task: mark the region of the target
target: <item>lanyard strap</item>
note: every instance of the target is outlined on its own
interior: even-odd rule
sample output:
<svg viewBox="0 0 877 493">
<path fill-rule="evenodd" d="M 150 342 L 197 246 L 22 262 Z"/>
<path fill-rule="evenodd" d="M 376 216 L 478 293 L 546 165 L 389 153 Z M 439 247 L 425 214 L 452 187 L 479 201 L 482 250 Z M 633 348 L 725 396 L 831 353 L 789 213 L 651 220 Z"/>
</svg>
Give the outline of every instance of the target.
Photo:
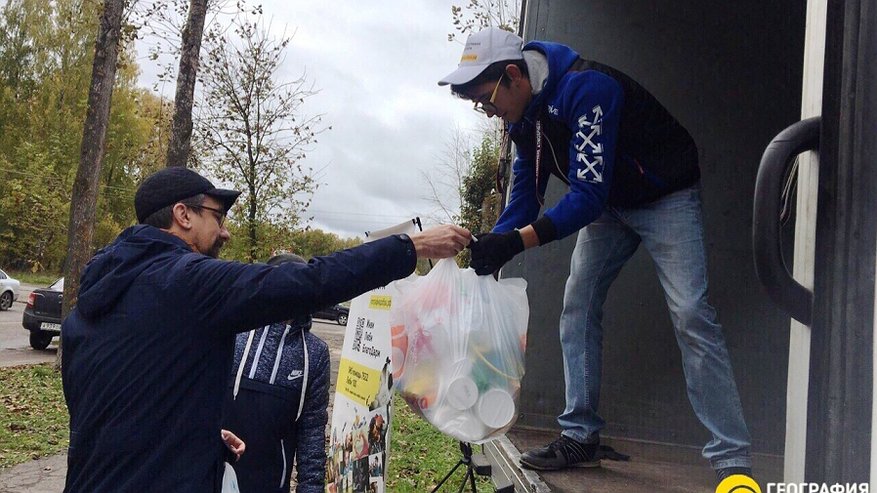
<svg viewBox="0 0 877 493">
<path fill-rule="evenodd" d="M 535 175 L 536 197 L 540 207 L 544 206 L 544 198 L 540 192 L 540 174 L 542 155 L 542 123 L 541 119 L 537 119 L 535 125 L 535 138 L 536 142 L 535 165 Z"/>
</svg>

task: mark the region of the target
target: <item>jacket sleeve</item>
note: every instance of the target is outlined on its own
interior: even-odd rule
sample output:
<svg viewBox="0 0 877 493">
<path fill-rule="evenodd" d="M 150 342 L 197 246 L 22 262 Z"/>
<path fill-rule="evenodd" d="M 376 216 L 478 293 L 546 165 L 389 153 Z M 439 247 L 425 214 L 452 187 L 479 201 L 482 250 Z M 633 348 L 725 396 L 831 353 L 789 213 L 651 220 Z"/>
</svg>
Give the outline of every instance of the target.
<svg viewBox="0 0 877 493">
<path fill-rule="evenodd" d="M 185 295 L 193 310 L 185 310 L 192 315 L 195 325 L 223 333 L 248 331 L 268 324 L 309 314 L 317 309 L 347 300 L 372 289 L 383 286 L 394 280 L 406 277 L 413 271 L 416 264 L 416 255 L 412 241 L 398 236 L 391 236 L 323 257 L 313 258 L 308 264 L 290 263 L 274 266 L 223 261 L 196 254 L 185 255 L 177 266 L 171 269 L 168 281 L 185 286 Z"/>
<path fill-rule="evenodd" d="M 568 74 L 560 81 L 555 98 L 556 106 L 560 108 L 559 116 L 571 131 L 569 147 L 569 173 L 570 189 L 555 206 L 545 211 L 544 215 L 553 225 L 558 239 L 572 234 L 598 218 L 603 212 L 612 180 L 621 110 L 623 103 L 623 92 L 618 82 L 606 75 L 596 71 L 585 71 Z M 556 238 L 539 238 L 543 244 Z"/>
<path fill-rule="evenodd" d="M 330 366 L 328 346 L 320 341 L 319 349 L 314 354 L 316 362 L 310 372 L 315 377 L 309 382 L 302 413 L 296 425 L 297 429 L 297 450 L 296 454 L 297 470 L 297 493 L 323 493 L 325 481 L 326 454 L 325 447 L 325 430 L 328 420 L 327 410 L 329 395 Z"/>
</svg>

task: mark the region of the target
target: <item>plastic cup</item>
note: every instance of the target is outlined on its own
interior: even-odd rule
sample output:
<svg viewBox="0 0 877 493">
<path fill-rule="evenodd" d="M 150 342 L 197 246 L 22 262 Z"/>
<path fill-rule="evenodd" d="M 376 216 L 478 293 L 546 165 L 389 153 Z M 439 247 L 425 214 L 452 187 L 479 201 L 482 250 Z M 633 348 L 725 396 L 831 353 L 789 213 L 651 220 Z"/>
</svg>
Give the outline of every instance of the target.
<svg viewBox="0 0 877 493">
<path fill-rule="evenodd" d="M 485 425 L 480 419 L 470 412 L 466 412 L 461 417 L 457 424 L 458 437 L 466 441 L 476 441 L 481 440 L 494 431 L 494 430 L 485 426 Z"/>
<path fill-rule="evenodd" d="M 494 431 L 486 427 L 472 412 L 466 411 L 457 411 L 449 406 L 445 406 L 438 409 L 432 417 L 432 423 L 442 432 L 463 441 L 479 441 Z"/>
<path fill-rule="evenodd" d="M 446 401 L 449 406 L 457 410 L 463 411 L 473 407 L 478 399 L 478 389 L 475 382 L 467 376 L 456 376 L 449 384 L 445 396 Z"/>
<path fill-rule="evenodd" d="M 475 410 L 477 416 L 486 426 L 495 429 L 499 429 L 504 427 L 510 423 L 514 417 L 516 412 L 515 405 L 512 395 L 505 390 L 497 388 L 491 388 L 482 394 L 478 400 Z"/>
</svg>

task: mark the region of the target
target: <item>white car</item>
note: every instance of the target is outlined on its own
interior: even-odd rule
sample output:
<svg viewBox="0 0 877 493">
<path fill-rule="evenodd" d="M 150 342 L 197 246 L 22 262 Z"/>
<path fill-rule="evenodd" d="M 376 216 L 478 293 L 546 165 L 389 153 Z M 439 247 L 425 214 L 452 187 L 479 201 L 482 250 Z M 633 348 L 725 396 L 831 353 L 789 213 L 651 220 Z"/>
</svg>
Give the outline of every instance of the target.
<svg viewBox="0 0 877 493">
<path fill-rule="evenodd" d="M 20 283 L 19 281 L 8 276 L 4 271 L 0 270 L 0 312 L 11 308 L 14 301 L 18 299 L 18 292 L 20 287 Z"/>
</svg>

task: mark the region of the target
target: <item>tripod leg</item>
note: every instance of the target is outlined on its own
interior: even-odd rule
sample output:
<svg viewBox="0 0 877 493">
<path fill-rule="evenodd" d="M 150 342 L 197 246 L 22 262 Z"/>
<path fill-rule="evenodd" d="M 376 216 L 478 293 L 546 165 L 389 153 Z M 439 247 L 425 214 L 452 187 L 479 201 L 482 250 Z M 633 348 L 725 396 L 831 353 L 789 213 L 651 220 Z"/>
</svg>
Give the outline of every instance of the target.
<svg viewBox="0 0 877 493">
<path fill-rule="evenodd" d="M 474 465 L 470 462 L 468 470 L 472 493 L 477 493 L 475 478 L 476 474 L 475 475 Z"/>
<path fill-rule="evenodd" d="M 430 493 L 436 493 L 441 487 L 451 476 L 460 466 L 464 464 L 464 460 L 460 460 L 446 475 L 436 486 Z"/>
<path fill-rule="evenodd" d="M 462 493 L 467 485 L 470 477 L 472 478 L 473 486 L 474 489 L 474 472 L 470 464 L 470 466 L 467 469 L 466 473 L 460 486 L 458 493 Z M 475 493 L 475 491 L 473 488 L 472 492 Z"/>
</svg>

